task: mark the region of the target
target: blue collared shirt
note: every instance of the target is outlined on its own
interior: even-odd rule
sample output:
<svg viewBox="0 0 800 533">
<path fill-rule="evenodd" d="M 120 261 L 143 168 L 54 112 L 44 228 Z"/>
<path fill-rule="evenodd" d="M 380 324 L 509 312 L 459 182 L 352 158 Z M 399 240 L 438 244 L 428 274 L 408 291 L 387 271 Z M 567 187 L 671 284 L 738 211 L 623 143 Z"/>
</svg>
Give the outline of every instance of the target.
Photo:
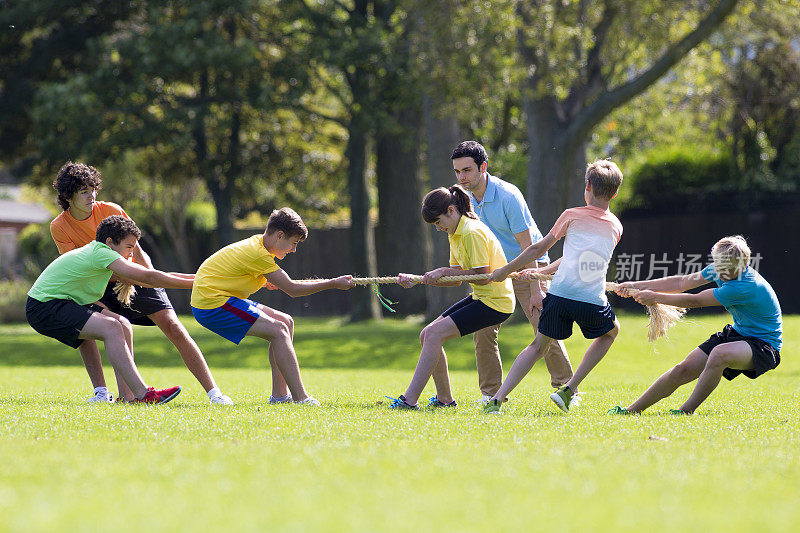
<svg viewBox="0 0 800 533">
<path fill-rule="evenodd" d="M 469 192 L 473 208 L 480 220 L 490 228 L 500 242 L 507 261 L 511 261 L 521 253 L 520 245 L 514 234 L 530 229 L 532 242 L 535 243 L 543 237 L 534 220 L 522 194 L 516 186 L 489 174 L 487 180 L 487 186 L 482 201 L 478 202 L 473 193 Z M 538 261 L 543 262 L 549 262 L 549 257 L 546 252 Z"/>
</svg>

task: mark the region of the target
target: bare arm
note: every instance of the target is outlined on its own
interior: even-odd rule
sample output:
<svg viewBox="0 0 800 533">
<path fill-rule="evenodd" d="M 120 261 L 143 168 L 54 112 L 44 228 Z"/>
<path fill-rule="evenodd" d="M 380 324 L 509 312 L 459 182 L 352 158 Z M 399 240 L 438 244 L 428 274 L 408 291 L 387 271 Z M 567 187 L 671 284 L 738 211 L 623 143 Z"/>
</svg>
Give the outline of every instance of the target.
<svg viewBox="0 0 800 533">
<path fill-rule="evenodd" d="M 491 281 L 503 281 L 510 273 L 521 269 L 544 254 L 555 244 L 556 239 L 549 233 L 541 239 L 528 247 L 516 258 L 503 267 L 496 270 L 492 273 Z"/>
<path fill-rule="evenodd" d="M 562 260 L 562 257 L 551 263 L 547 266 L 543 268 L 539 269 L 539 273 L 544 274 L 554 274 L 557 270 L 559 265 Z"/>
<path fill-rule="evenodd" d="M 710 283 L 710 281 L 703 278 L 700 272 L 690 274 L 673 276 L 650 280 L 630 282 L 626 282 L 620 285 L 625 289 L 634 289 L 655 291 L 665 293 L 680 293 Z"/>
<path fill-rule="evenodd" d="M 138 242 L 137 242 L 136 246 L 133 251 L 133 256 L 134 262 L 138 264 L 153 269 L 153 264 L 148 254 L 143 250 Z"/>
<path fill-rule="evenodd" d="M 633 297 L 636 301 L 644 305 L 651 305 L 654 303 L 660 303 L 687 308 L 692 308 L 714 306 L 722 306 L 713 294 L 714 289 L 708 289 L 696 294 L 688 293 L 680 293 L 676 294 L 657 292 L 646 290 L 636 293 Z"/>
<path fill-rule="evenodd" d="M 113 271 L 121 279 L 125 281 L 130 281 L 138 285 L 150 287 L 176 288 L 183 289 L 191 289 L 193 284 L 194 275 L 188 274 L 183 274 L 177 275 L 160 271 L 161 270 L 149 269 L 124 259 L 117 259 L 107 266 L 108 269 Z"/>
<path fill-rule="evenodd" d="M 341 276 L 336 278 L 307 282 L 298 282 L 291 279 L 282 268 L 265 275 L 267 281 L 290 296 L 295 297 L 305 296 L 330 289 L 335 289 L 346 290 L 354 286 L 351 275 Z"/>
</svg>

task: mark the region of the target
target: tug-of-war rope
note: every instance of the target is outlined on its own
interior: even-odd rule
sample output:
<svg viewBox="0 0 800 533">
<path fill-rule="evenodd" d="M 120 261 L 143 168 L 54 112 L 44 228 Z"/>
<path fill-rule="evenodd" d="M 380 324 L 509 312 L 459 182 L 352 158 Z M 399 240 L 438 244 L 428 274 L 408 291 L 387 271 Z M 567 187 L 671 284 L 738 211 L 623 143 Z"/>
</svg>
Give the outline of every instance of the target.
<svg viewBox="0 0 800 533">
<path fill-rule="evenodd" d="M 667 336 L 667 331 L 679 321 L 686 314 L 686 309 L 660 303 L 646 306 L 649 317 L 648 330 L 648 341 L 652 343 L 659 338 Z M 378 289 L 379 284 L 398 284 L 399 276 L 378 277 L 353 278 L 354 285 L 371 285 L 381 304 L 391 312 L 396 312 L 390 306 L 395 303 L 385 298 Z M 135 295 L 135 288 L 130 284 L 119 282 L 113 287 L 118 299 L 124 305 L 129 306 L 132 299 Z M 468 282 L 485 280 L 489 278 L 490 274 L 474 274 L 470 275 L 444 276 L 437 281 L 445 282 Z M 512 273 L 508 277 L 523 280 L 538 280 L 547 281 L 552 280 L 553 275 L 543 274 L 531 271 Z M 620 284 L 613 282 L 605 282 L 605 288 L 606 292 L 615 292 Z M 422 275 L 406 274 L 407 279 L 420 283 L 424 280 Z M 636 289 L 628 289 L 629 294 L 633 295 L 640 291 Z M 302 282 L 311 282 L 319 280 L 298 280 Z"/>
<path fill-rule="evenodd" d="M 648 330 L 648 340 L 651 344 L 660 337 L 666 337 L 668 330 L 678 322 L 686 314 L 686 309 L 660 303 L 646 306 L 649 317 Z M 399 282 L 399 276 L 387 276 L 382 277 L 353 278 L 355 285 L 373 285 L 374 291 L 383 305 L 393 312 L 395 311 L 387 304 L 392 304 L 378 291 L 377 284 L 395 284 Z M 485 280 L 489 278 L 490 274 L 474 274 L 470 275 L 446 276 L 442 277 L 437 281 L 448 282 L 454 281 L 467 282 Z M 552 280 L 553 275 L 530 272 L 511 273 L 509 277 L 522 280 L 540 280 L 547 281 Z M 620 284 L 613 282 L 605 282 L 605 288 L 607 292 L 615 292 Z M 421 283 L 424 277 L 420 275 L 407 274 L 407 279 Z M 628 289 L 630 295 L 636 294 L 640 290 L 634 289 Z"/>
</svg>

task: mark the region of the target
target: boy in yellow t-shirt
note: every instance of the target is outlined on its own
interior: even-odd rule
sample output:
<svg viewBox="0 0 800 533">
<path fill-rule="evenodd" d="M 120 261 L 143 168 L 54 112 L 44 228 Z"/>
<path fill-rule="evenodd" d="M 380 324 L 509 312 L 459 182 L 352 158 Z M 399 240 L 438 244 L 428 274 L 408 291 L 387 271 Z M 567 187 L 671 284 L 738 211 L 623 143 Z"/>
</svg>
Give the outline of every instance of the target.
<svg viewBox="0 0 800 533">
<path fill-rule="evenodd" d="M 347 275 L 332 279 L 301 283 L 293 280 L 277 265 L 276 260 L 296 251 L 297 245 L 307 237 L 308 231 L 299 215 L 287 206 L 272 213 L 264 233 L 226 246 L 205 260 L 197 271 L 191 297 L 192 314 L 201 325 L 236 344 L 246 336 L 255 336 L 269 341 L 268 355 L 272 371 L 272 393 L 270 403 L 296 402 L 319 405 L 318 401 L 307 394 L 302 381 L 293 344 L 294 323 L 291 316 L 248 299 L 249 296 L 269 283 L 292 297 L 303 296 L 334 288 L 346 290 L 354 286 L 352 276 Z"/>
<path fill-rule="evenodd" d="M 469 283 L 474 292 L 452 306 L 424 328 L 420 336 L 422 347 L 421 354 L 411 382 L 404 395 L 392 399 L 391 409 L 419 409 L 417 401 L 432 374 L 435 383 L 437 394 L 429 400 L 428 406 L 433 408 L 457 406 L 452 396 L 446 357 L 443 346 L 446 340 L 470 334 L 481 329 L 499 324 L 506 320 L 514 312 L 515 302 L 511 279 L 500 282 L 477 281 Z M 480 221 L 472 210 L 469 196 L 458 184 L 447 189 L 442 187 L 427 194 L 423 202 L 422 215 L 426 222 L 433 224 L 437 230 L 447 232 L 450 245 L 450 267 L 441 267 L 425 274 L 421 283 L 432 285 L 447 286 L 460 285 L 460 282 L 440 282 L 440 277 L 448 276 L 478 274 L 486 274 L 505 265 L 506 261 L 500 242 L 488 227 Z M 417 283 L 405 274 L 400 274 L 399 284 L 407 288 Z"/>
</svg>

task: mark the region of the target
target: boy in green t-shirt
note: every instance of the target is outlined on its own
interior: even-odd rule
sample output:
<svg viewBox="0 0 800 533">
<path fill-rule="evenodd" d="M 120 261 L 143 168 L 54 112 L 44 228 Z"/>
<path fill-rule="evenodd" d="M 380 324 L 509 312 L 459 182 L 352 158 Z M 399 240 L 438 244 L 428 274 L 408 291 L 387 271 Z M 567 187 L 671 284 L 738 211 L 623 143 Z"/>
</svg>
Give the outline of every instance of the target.
<svg viewBox="0 0 800 533">
<path fill-rule="evenodd" d="M 128 260 L 142 233 L 132 220 L 115 214 L 103 220 L 97 228 L 96 240 L 83 247 L 68 252 L 57 258 L 43 271 L 29 291 L 26 307 L 26 317 L 30 325 L 38 332 L 77 349 L 85 339 L 102 340 L 109 360 L 117 373 L 134 394 L 135 402 L 152 403 L 166 403 L 178 395 L 181 389 L 177 386 L 158 390 L 146 385 L 134 363 L 132 345 L 132 325 L 127 319 L 102 307 L 96 303 L 103 295 L 112 275 L 135 282 L 139 285 L 191 289 L 194 278 L 193 274 L 168 273 L 143 267 Z"/>
</svg>

